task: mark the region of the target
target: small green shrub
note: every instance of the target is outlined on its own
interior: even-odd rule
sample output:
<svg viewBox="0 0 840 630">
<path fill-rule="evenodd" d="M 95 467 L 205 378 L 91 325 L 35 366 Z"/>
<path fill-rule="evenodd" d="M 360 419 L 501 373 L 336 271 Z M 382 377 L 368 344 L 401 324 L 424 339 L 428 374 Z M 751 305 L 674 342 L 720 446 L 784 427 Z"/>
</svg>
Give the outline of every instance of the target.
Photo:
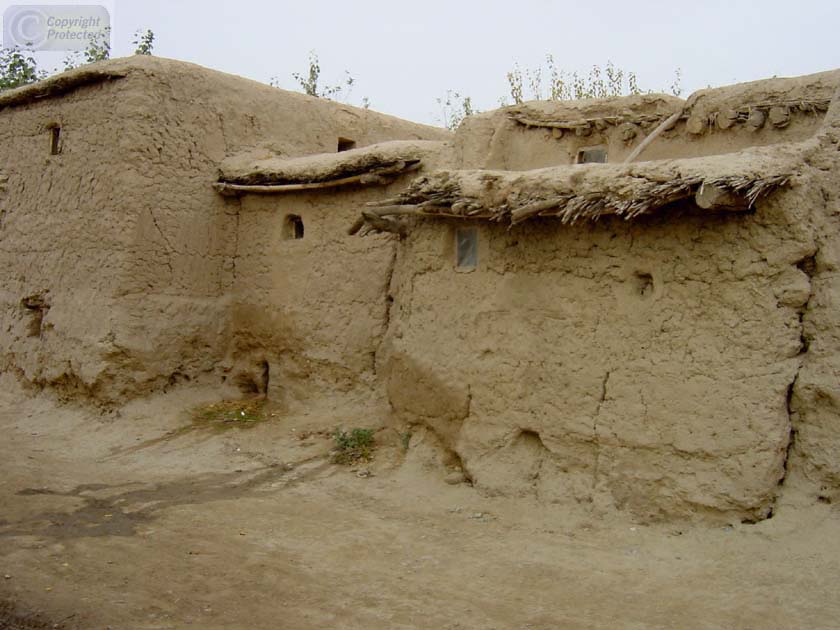
<svg viewBox="0 0 840 630">
<path fill-rule="evenodd" d="M 333 452 L 333 462 L 340 464 L 352 464 L 361 461 L 367 461 L 371 459 L 372 454 L 375 444 L 374 433 L 374 429 L 356 428 L 349 431 L 338 428 L 333 432 L 333 438 L 335 445 Z"/>
<path fill-rule="evenodd" d="M 46 77 L 46 72 L 38 69 L 36 60 L 32 56 L 30 51 L 17 48 L 1 48 L 0 53 L 0 92 L 8 89 L 12 89 L 35 82 Z"/>
<path fill-rule="evenodd" d="M 132 42 L 135 46 L 135 55 L 151 55 L 154 47 L 155 34 L 149 29 L 144 30 L 146 31 L 139 30 L 135 32 Z"/>
<path fill-rule="evenodd" d="M 192 410 L 192 419 L 195 424 L 204 424 L 221 428 L 240 426 L 253 425 L 266 419 L 265 406 L 265 400 L 260 398 L 231 401 L 222 401 L 197 407 Z"/>
</svg>

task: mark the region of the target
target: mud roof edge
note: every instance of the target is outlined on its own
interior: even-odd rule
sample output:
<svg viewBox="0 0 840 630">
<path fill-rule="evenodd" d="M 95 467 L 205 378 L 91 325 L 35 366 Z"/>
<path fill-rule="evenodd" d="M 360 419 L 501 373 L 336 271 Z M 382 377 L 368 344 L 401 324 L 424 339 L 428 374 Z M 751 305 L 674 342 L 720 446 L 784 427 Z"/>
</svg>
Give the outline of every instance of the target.
<svg viewBox="0 0 840 630">
<path fill-rule="evenodd" d="M 123 78 L 128 75 L 128 70 L 122 70 L 91 68 L 83 67 L 70 72 L 62 73 L 28 85 L 17 88 L 0 94 L 0 109 L 31 103 L 41 99 L 61 95 L 80 87 L 112 80 Z"/>
</svg>

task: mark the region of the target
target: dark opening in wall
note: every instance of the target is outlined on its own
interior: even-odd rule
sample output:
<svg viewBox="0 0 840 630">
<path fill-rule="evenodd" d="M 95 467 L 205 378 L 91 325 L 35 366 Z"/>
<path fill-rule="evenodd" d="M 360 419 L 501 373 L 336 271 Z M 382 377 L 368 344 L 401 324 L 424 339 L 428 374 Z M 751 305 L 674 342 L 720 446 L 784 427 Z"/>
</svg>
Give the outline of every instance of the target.
<svg viewBox="0 0 840 630">
<path fill-rule="evenodd" d="M 60 126 L 54 125 L 49 128 L 50 134 L 50 155 L 58 155 L 61 149 L 60 140 Z"/>
<path fill-rule="evenodd" d="M 339 137 L 337 145 L 337 151 L 341 152 L 353 149 L 356 147 L 356 141 L 343 137 Z"/>
<path fill-rule="evenodd" d="M 250 395 L 266 395 L 268 391 L 270 366 L 266 360 L 262 360 L 249 367 L 244 369 L 235 375 L 234 382 L 243 394 Z"/>
<path fill-rule="evenodd" d="M 283 238 L 287 240 L 303 239 L 304 235 L 304 224 L 301 216 L 290 214 L 286 216 L 283 228 Z"/>
<path fill-rule="evenodd" d="M 27 329 L 28 336 L 33 337 L 37 337 L 41 336 L 43 329 L 43 320 L 50 307 L 44 294 L 35 294 L 21 299 L 21 305 L 28 316 Z"/>
<path fill-rule="evenodd" d="M 588 163 L 607 163 L 607 150 L 605 146 L 601 145 L 600 146 L 586 147 L 583 148 L 578 151 L 576 162 L 579 164 Z"/>
<path fill-rule="evenodd" d="M 471 270 L 477 268 L 478 258 L 478 229 L 474 227 L 468 227 L 466 228 L 457 228 L 455 232 L 456 248 L 456 265 L 458 269 Z"/>
<path fill-rule="evenodd" d="M 636 291 L 642 298 L 647 298 L 654 294 L 654 283 L 653 276 L 649 273 L 637 271 L 633 277 Z"/>
</svg>

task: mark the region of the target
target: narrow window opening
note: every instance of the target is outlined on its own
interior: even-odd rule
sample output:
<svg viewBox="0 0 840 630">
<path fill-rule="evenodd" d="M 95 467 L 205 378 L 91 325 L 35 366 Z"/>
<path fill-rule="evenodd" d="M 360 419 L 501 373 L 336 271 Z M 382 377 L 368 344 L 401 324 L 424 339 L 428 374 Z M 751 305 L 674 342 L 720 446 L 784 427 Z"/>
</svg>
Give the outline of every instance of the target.
<svg viewBox="0 0 840 630">
<path fill-rule="evenodd" d="M 283 230 L 283 236 L 285 240 L 293 240 L 302 239 L 304 236 L 304 224 L 302 218 L 297 215 L 291 214 L 286 217 Z"/>
<path fill-rule="evenodd" d="M 456 265 L 458 269 L 471 270 L 477 268 L 478 258 L 478 232 L 477 228 L 457 228 L 455 232 L 456 244 Z"/>
<path fill-rule="evenodd" d="M 26 297 L 21 300 L 21 305 L 29 316 L 29 320 L 27 323 L 27 328 L 28 336 L 33 337 L 38 337 L 42 334 L 44 327 L 43 321 L 50 307 L 46 300 L 45 296 L 41 294 L 38 294 Z"/>
<path fill-rule="evenodd" d="M 356 148 L 356 141 L 348 138 L 338 137 L 337 150 L 339 152 L 347 151 Z"/>
<path fill-rule="evenodd" d="M 58 155 L 60 152 L 60 127 L 56 125 L 51 127 L 50 128 L 50 155 Z"/>
<path fill-rule="evenodd" d="M 577 156 L 577 164 L 590 163 L 607 163 L 607 150 L 605 146 L 601 145 L 602 146 L 586 147 L 579 150 Z"/>
</svg>

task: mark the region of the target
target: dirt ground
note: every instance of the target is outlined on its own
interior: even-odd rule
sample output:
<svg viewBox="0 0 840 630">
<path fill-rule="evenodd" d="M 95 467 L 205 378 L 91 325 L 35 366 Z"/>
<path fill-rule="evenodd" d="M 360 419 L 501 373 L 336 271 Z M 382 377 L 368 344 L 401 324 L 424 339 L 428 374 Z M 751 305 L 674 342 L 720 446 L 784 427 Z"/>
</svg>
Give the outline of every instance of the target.
<svg viewBox="0 0 840 630">
<path fill-rule="evenodd" d="M 278 416 L 252 428 L 221 431 L 186 429 L 184 410 L 214 395 L 198 389 L 177 391 L 106 414 L 57 405 L 45 398 L 26 399 L 6 386 L 0 404 L 0 629 L 338 628 L 546 629 L 827 629 L 840 627 L 840 513 L 835 505 L 810 504 L 786 495 L 773 518 L 755 525 L 640 525 L 621 515 L 597 518 L 565 505 L 540 505 L 533 500 L 482 496 L 467 484 L 447 485 L 441 471 L 433 470 L 382 431 L 376 436 L 386 443 L 369 466 L 350 468 L 329 463 L 329 433 L 309 435 L 305 432 L 364 422 L 327 408 L 296 417 Z"/>
</svg>

